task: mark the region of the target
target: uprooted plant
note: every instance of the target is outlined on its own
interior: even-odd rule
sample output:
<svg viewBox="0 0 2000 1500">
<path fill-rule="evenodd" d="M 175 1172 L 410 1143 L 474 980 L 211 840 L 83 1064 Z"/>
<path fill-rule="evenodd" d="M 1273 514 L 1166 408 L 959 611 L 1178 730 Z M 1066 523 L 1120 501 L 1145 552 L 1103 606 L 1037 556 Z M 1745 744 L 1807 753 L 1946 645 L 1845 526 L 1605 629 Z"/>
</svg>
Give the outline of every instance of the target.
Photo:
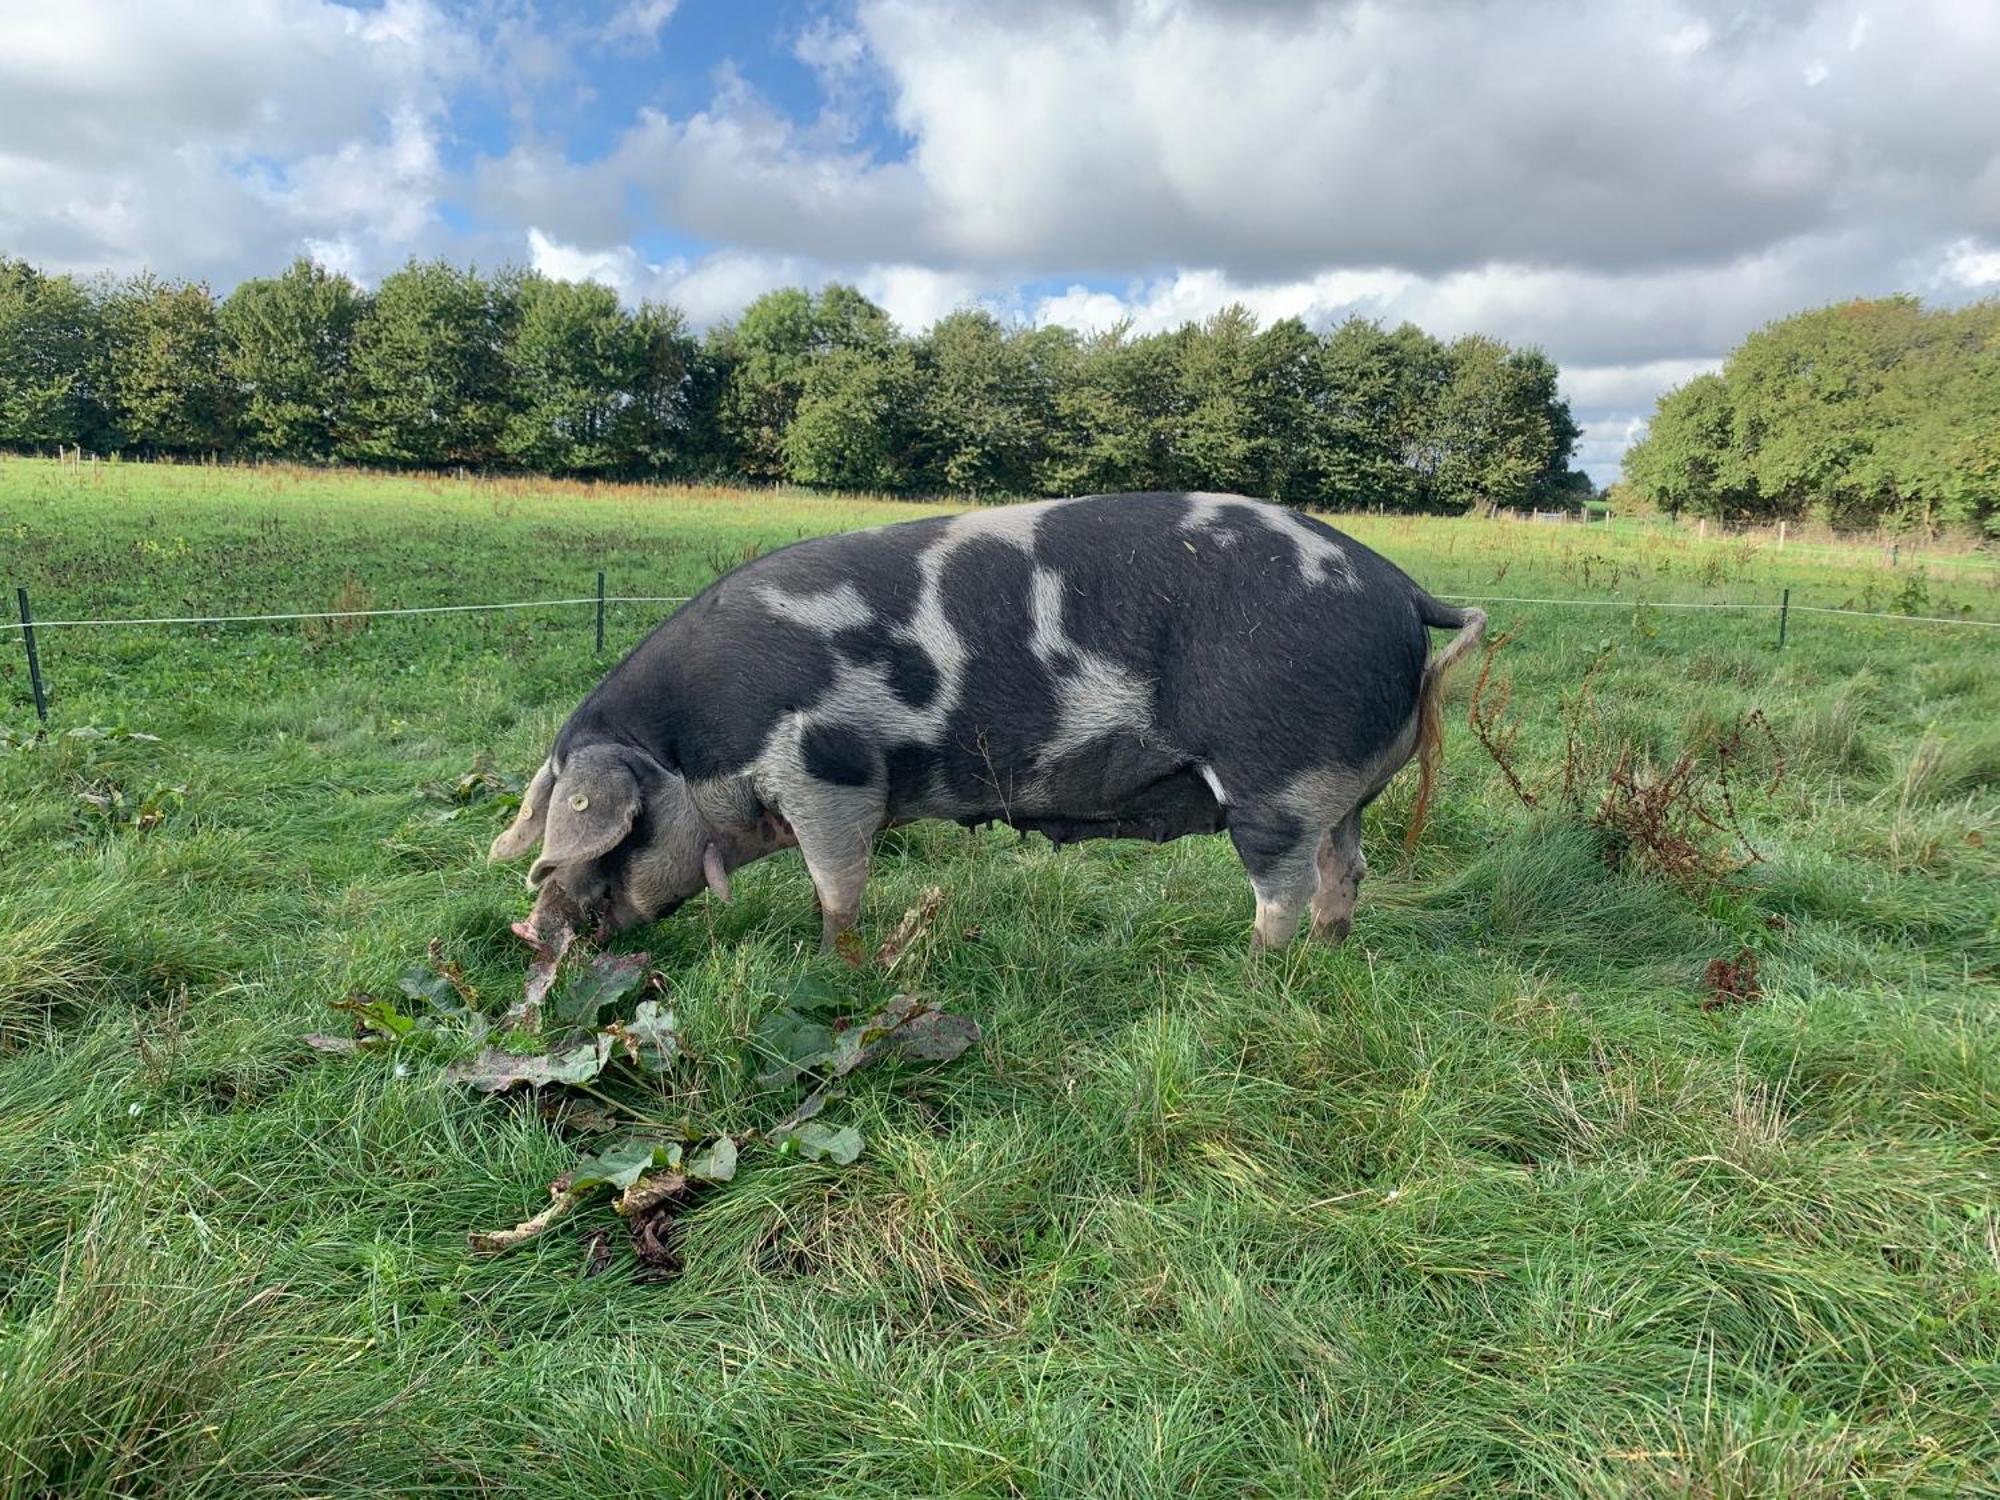
<svg viewBox="0 0 2000 1500">
<path fill-rule="evenodd" d="M 1610 733 L 1597 706 L 1594 685 L 1613 655 L 1610 641 L 1603 641 L 1562 708 L 1563 747 L 1560 762 L 1532 782 L 1524 773 L 1518 745 L 1519 726 L 1506 718 L 1512 701 L 1510 679 L 1493 671 L 1498 653 L 1514 637 L 1509 632 L 1489 641 L 1469 705 L 1469 726 L 1518 800 L 1528 808 L 1555 807 L 1604 834 L 1607 862 L 1644 866 L 1693 894 L 1711 889 L 1763 858 L 1742 825 L 1736 789 L 1756 744 L 1770 752 L 1763 790 L 1774 791 L 1784 778 L 1784 756 L 1773 729 L 1761 709 L 1752 709 L 1711 741 L 1681 748 L 1664 765 L 1630 741 Z"/>
<path fill-rule="evenodd" d="M 479 995 L 437 943 L 398 983 L 412 1010 L 387 999 L 356 993 L 335 1005 L 354 1019 L 353 1037 L 308 1036 L 316 1050 L 347 1053 L 391 1047 L 449 1023 L 480 1046 L 475 1055 L 448 1066 L 445 1080 L 496 1096 L 521 1087 L 540 1094 L 544 1114 L 576 1122 L 609 1142 L 551 1183 L 547 1208 L 510 1229 L 473 1232 L 467 1242 L 475 1255 L 497 1254 L 536 1238 L 591 1199 L 607 1194 L 627 1227 L 639 1263 L 656 1275 L 676 1270 L 675 1220 L 697 1193 L 735 1178 L 740 1152 L 754 1146 L 784 1156 L 849 1166 L 863 1153 L 863 1136 L 853 1124 L 829 1126 L 820 1117 L 862 1069 L 887 1061 L 929 1065 L 952 1060 L 981 1038 L 978 1024 L 914 996 L 900 993 L 864 1017 L 840 1017 L 837 993 L 809 975 L 756 1027 L 746 1054 L 697 1059 L 683 1046 L 665 980 L 644 954 L 588 951 L 564 913 L 514 928 L 534 951 L 522 997 L 501 1019 L 497 1045 Z M 619 1085 L 671 1086 L 684 1102 L 728 1071 L 752 1074 L 757 1089 L 797 1101 L 779 1119 L 753 1130 L 709 1131 L 688 1118 L 669 1122 L 631 1102 Z M 879 967 L 889 969 L 939 910 L 943 893 L 932 888 L 875 955 Z"/>
</svg>

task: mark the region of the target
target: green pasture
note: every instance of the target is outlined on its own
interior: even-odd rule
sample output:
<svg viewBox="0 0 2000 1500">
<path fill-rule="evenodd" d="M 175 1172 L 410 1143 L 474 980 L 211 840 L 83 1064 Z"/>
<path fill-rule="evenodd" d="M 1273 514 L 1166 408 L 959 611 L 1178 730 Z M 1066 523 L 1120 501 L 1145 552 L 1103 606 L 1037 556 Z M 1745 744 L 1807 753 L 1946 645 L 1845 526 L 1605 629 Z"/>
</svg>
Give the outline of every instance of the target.
<svg viewBox="0 0 2000 1500">
<path fill-rule="evenodd" d="M 534 1496 L 1995 1495 L 2000 1448 L 2000 629 L 1798 613 L 1779 652 L 1774 614 L 1644 606 L 1742 601 L 2000 620 L 2000 567 L 1633 528 L 1359 516 L 1337 522 L 1438 593 L 1617 603 L 1489 604 L 1526 808 L 1465 724 L 1478 659 L 1454 681 L 1445 776 L 1428 833 L 1406 861 L 1403 781 L 1369 813 L 1369 877 L 1349 943 L 1249 955 L 1250 891 L 1225 840 L 1071 847 L 927 824 L 884 837 L 862 919 L 872 944 L 934 885 L 944 908 L 891 975 L 817 955 L 818 919 L 796 854 L 739 872 L 732 906 L 705 897 L 628 941 L 665 970 L 686 1053 L 676 1075 L 613 1096 L 698 1133 L 749 1129 L 782 1111 L 738 1061 L 770 1012 L 807 981 L 858 1015 L 910 991 L 980 1023 L 982 1043 L 946 1066 L 870 1071 L 832 1108 L 867 1139 L 852 1167 L 746 1148 L 737 1178 L 690 1205 L 675 1278 L 639 1278 L 618 1217 L 602 1203 L 505 1257 L 471 1258 L 465 1235 L 531 1215 L 592 1135 L 443 1081 L 472 1038 L 450 1023 L 350 1057 L 313 1051 L 305 1035 L 346 1030 L 345 995 L 390 995 L 434 940 L 498 1016 L 523 984 L 521 873 L 482 862 L 505 810 L 439 794 L 476 765 L 526 773 L 576 699 L 671 606 L 612 604 L 601 658 L 589 606 L 348 621 L 43 631 L 50 734 L 39 740 L 18 637 L 0 644 L 0 1496 Z M 0 460 L 0 580 L 49 620 L 359 609 L 580 597 L 687 594 L 759 549 L 926 508 L 810 495 Z M 1562 766 L 1706 767 L 1756 709 L 1768 723 L 1731 756 L 1730 800 L 1757 859 L 1727 881 L 1674 884 L 1592 822 L 1598 788 L 1564 798 Z M 1748 999 L 1715 990 L 1714 961 L 1756 969 Z"/>
</svg>

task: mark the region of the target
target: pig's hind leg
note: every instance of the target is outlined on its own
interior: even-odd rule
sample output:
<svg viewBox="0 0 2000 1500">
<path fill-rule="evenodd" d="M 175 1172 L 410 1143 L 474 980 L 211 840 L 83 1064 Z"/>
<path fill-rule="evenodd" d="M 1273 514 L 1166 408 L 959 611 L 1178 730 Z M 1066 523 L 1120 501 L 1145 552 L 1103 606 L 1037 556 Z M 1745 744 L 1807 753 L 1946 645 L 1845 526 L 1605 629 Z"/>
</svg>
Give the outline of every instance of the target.
<svg viewBox="0 0 2000 1500">
<path fill-rule="evenodd" d="M 1313 935 L 1337 945 L 1346 938 L 1351 928 L 1359 887 L 1367 868 L 1361 845 L 1361 811 L 1359 807 L 1322 836 L 1316 857 L 1318 885 L 1312 900 Z"/>
<path fill-rule="evenodd" d="M 1316 854 L 1323 827 L 1277 806 L 1230 808 L 1228 829 L 1232 842 L 1249 875 L 1256 899 L 1256 914 L 1251 946 L 1254 951 L 1281 948 L 1292 939 L 1319 884 Z"/>
</svg>

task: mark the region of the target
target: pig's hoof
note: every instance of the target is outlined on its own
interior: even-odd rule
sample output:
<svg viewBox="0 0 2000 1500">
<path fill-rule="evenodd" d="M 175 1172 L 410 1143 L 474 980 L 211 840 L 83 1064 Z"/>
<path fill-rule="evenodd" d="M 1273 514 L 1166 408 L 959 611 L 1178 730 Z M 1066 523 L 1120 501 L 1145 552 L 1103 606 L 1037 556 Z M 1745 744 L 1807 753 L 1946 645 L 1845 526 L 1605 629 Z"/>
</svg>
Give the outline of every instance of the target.
<svg viewBox="0 0 2000 1500">
<path fill-rule="evenodd" d="M 1314 923 L 1313 934 L 1316 939 L 1330 946 L 1338 946 L 1344 942 L 1351 932 L 1352 922 L 1350 918 L 1343 918 L 1323 923 Z"/>
</svg>

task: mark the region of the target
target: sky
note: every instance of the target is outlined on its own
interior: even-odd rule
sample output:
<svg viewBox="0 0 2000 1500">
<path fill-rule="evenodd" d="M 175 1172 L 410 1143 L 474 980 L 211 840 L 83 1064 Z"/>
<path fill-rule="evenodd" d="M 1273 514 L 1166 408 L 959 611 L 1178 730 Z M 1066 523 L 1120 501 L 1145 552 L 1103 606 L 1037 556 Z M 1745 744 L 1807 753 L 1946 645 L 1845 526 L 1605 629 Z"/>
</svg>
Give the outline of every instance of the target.
<svg viewBox="0 0 2000 1500">
<path fill-rule="evenodd" d="M 707 326 L 774 286 L 850 280 L 913 331 L 967 304 L 1018 322 L 1169 327 L 1239 301 L 1264 318 L 1410 320 L 1443 337 L 1478 331 L 1549 352 L 1584 431 L 1577 461 L 1605 482 L 1661 391 L 1709 368 L 1756 326 L 1807 306 L 1903 290 L 1940 304 L 2000 293 L 2000 0 L 899 0 L 380 0 L 0 0 L 0 250 L 57 271 L 154 271 L 228 287 L 305 253 L 370 283 L 414 255 L 605 281 L 630 300 L 665 299 Z"/>
</svg>

